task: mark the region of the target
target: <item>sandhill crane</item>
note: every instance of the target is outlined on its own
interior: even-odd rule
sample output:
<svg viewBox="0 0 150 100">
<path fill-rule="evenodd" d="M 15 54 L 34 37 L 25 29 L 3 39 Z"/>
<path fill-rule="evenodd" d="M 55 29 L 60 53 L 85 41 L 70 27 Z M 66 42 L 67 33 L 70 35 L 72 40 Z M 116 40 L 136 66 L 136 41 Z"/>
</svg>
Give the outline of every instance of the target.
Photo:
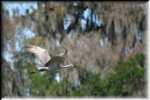
<svg viewBox="0 0 150 100">
<path fill-rule="evenodd" d="M 52 68 L 52 67 L 56 67 L 63 68 L 73 67 L 73 64 L 66 65 L 64 66 L 63 64 L 65 59 L 64 56 L 65 55 L 67 51 L 65 53 L 61 53 L 60 55 L 52 57 L 50 56 L 47 50 L 38 46 L 32 45 L 28 45 L 26 48 L 28 52 L 29 52 L 35 55 L 36 58 L 39 62 L 41 66 L 39 67 L 38 68 L 39 71 L 48 70 Z"/>
</svg>

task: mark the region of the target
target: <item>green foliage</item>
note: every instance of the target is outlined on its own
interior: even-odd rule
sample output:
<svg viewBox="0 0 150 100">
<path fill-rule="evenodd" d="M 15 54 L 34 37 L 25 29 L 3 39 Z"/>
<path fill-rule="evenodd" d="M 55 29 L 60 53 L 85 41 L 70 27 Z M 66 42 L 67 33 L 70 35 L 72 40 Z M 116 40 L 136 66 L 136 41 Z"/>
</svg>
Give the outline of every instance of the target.
<svg viewBox="0 0 150 100">
<path fill-rule="evenodd" d="M 79 68 L 79 75 L 81 84 L 80 87 L 73 87 L 72 84 L 67 81 L 67 79 L 64 80 L 59 82 L 59 83 L 53 79 L 53 76 L 56 71 L 52 70 L 43 74 L 37 71 L 33 71 L 35 72 L 31 74 L 32 86 L 32 95 L 35 96 L 76 96 L 74 97 L 83 96 L 132 96 L 138 90 L 138 86 L 142 87 L 140 86 L 141 83 L 144 78 L 145 71 L 144 67 L 144 63 L 145 59 L 143 54 L 137 54 L 136 56 L 131 58 L 126 61 L 122 61 L 120 60 L 115 67 L 114 72 L 109 73 L 105 79 L 101 79 L 100 74 L 95 74 L 91 72 L 89 72 L 84 69 Z M 36 67 L 30 64 L 28 66 L 32 67 Z M 34 69 L 35 68 L 30 68 L 30 71 Z"/>
<path fill-rule="evenodd" d="M 129 59 L 126 62 L 120 61 L 119 62 L 116 66 L 115 73 L 110 73 L 107 80 L 109 81 L 108 88 L 109 86 L 108 91 L 108 95 L 115 96 L 115 95 L 118 96 L 128 95 L 129 96 L 133 95 L 133 93 L 137 91 L 136 87 L 141 83 L 140 79 L 144 79 L 144 71 L 145 73 L 144 64 L 144 55 L 142 54 L 137 54 L 136 56 Z"/>
<path fill-rule="evenodd" d="M 114 72 L 109 73 L 107 78 L 103 79 L 105 80 L 100 79 L 100 75 L 97 74 L 87 73 L 84 71 L 86 78 L 84 78 L 84 82 L 82 79 L 82 84 L 79 90 L 74 92 L 73 96 L 131 96 L 137 91 L 138 85 L 139 84 L 141 83 L 141 80 L 144 80 L 144 74 L 145 70 L 144 67 L 144 63 L 145 59 L 143 54 L 137 54 L 136 56 L 131 58 L 127 61 L 126 62 L 122 61 L 119 61 L 115 68 Z"/>
</svg>

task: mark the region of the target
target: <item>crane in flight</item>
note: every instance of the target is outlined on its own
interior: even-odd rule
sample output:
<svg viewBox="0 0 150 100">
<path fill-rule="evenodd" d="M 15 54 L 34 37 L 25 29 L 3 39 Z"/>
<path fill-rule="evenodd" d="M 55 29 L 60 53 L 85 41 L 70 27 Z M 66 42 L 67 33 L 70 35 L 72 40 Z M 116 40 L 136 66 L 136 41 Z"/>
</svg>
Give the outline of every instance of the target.
<svg viewBox="0 0 150 100">
<path fill-rule="evenodd" d="M 50 69 L 55 67 L 62 68 L 68 68 L 73 67 L 73 64 L 63 65 L 65 58 L 66 57 L 64 57 L 67 52 L 67 51 L 66 49 L 65 53 L 61 53 L 60 55 L 51 57 L 46 49 L 42 48 L 38 46 L 32 45 L 28 45 L 26 48 L 27 52 L 34 54 L 37 60 L 40 65 L 40 67 L 38 67 L 38 70 L 41 71 L 51 70 Z"/>
</svg>

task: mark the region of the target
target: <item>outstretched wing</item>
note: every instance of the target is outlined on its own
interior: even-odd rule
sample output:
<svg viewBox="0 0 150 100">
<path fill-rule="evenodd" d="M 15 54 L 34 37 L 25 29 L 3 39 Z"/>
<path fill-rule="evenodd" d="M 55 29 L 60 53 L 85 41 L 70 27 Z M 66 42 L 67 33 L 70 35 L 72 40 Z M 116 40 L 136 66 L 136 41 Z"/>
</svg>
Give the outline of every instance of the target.
<svg viewBox="0 0 150 100">
<path fill-rule="evenodd" d="M 47 50 L 37 46 L 32 45 L 28 45 L 30 46 L 27 46 L 27 51 L 34 54 L 36 57 L 41 63 L 41 64 L 45 65 L 51 58 L 49 55 L 48 51 Z"/>
</svg>

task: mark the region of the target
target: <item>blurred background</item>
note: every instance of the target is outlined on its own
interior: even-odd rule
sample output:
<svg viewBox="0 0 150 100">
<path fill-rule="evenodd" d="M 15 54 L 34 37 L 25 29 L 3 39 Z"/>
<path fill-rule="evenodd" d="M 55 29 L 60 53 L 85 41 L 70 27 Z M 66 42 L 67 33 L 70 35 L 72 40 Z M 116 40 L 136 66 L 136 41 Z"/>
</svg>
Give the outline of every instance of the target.
<svg viewBox="0 0 150 100">
<path fill-rule="evenodd" d="M 120 97 L 124 96 L 131 97 L 146 97 L 146 81 L 145 76 L 146 72 L 145 59 L 146 52 L 145 51 L 146 44 L 145 39 L 147 27 L 147 2 L 73 2 L 3 2 L 2 5 L 2 77 L 2 97 L 27 97 L 42 96 L 51 97 L 64 96 L 73 97 L 75 96 L 80 97 L 84 96 L 101 97 Z M 64 63 L 66 64 L 71 63 L 75 66 L 71 69 L 59 70 L 52 70 L 44 72 L 41 72 L 37 70 L 38 65 L 34 59 L 35 57 L 27 52 L 26 51 L 25 47 L 31 44 L 47 49 L 49 54 L 52 56 L 56 55 L 67 50 Z"/>
</svg>

